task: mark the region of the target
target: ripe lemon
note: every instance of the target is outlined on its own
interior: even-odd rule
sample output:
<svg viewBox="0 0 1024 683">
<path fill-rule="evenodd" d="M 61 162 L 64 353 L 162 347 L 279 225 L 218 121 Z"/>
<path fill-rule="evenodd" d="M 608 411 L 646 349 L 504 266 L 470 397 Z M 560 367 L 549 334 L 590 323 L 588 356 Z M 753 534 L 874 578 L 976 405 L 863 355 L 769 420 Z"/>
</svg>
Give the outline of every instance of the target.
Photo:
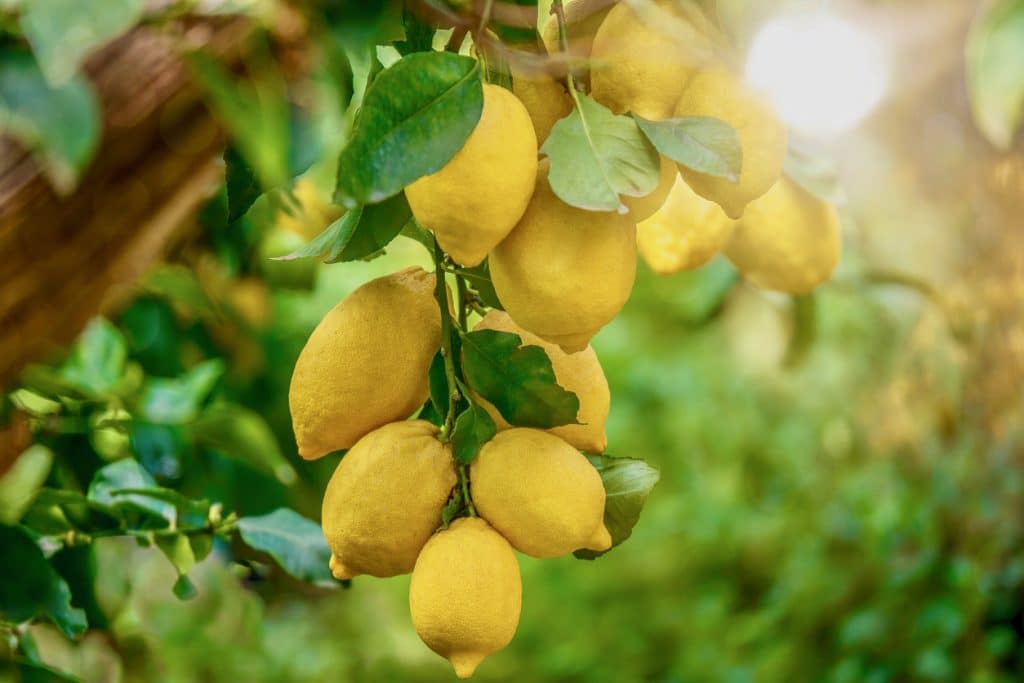
<svg viewBox="0 0 1024 683">
<path fill-rule="evenodd" d="M 485 84 L 483 109 L 479 121 L 463 146 L 439 172 L 420 178 L 405 188 L 405 192 L 413 214 L 419 223 L 434 232 L 441 247 L 457 262 L 465 266 L 476 266 L 510 232 L 522 215 L 532 195 L 537 166 L 537 139 L 529 113 L 517 97 L 500 86 Z"/>
<path fill-rule="evenodd" d="M 818 198 L 788 178 L 782 178 L 767 194 L 749 205 L 726 250 L 727 258 L 754 284 L 767 289 L 796 294 L 807 293 L 829 278 L 839 262 L 841 253 L 841 225 L 838 213 L 833 205 Z"/>
<path fill-rule="evenodd" d="M 438 429 L 428 421 L 414 420 L 388 424 L 364 436 L 343 457 L 327 486 L 322 505 L 322 528 L 332 554 L 330 565 L 335 578 L 347 579 L 362 573 L 384 578 L 412 571 L 419 552 L 442 522 L 442 511 L 457 480 L 450 449 L 436 438 Z"/>
<path fill-rule="evenodd" d="M 629 209 L 630 218 L 637 223 L 650 217 L 661 208 L 667 199 L 679 175 L 676 163 L 667 157 L 660 156 L 659 182 L 655 189 L 647 195 L 640 197 L 624 197 L 623 201 Z"/>
<path fill-rule="evenodd" d="M 351 447 L 367 433 L 385 424 L 406 418 L 422 405 L 428 396 L 427 375 L 429 365 L 440 344 L 440 314 L 433 296 L 434 277 L 416 266 L 371 281 L 355 290 L 327 314 L 316 327 L 296 361 L 289 393 L 289 400 L 294 432 L 300 455 L 308 460 L 318 458 L 332 451 Z"/>
<path fill-rule="evenodd" d="M 607 446 L 605 426 L 610 407 L 610 393 L 607 381 L 596 354 L 589 344 L 582 352 L 567 354 L 555 344 L 548 343 L 517 325 L 505 312 L 495 310 L 490 312 L 476 325 L 475 330 L 487 329 L 513 333 L 520 336 L 523 346 L 540 346 L 550 359 L 556 380 L 560 386 L 576 394 L 580 404 L 577 419 L 580 424 L 555 427 L 548 431 L 581 450 L 596 453 L 603 453 Z M 478 398 L 479 402 L 492 417 L 499 429 L 507 429 L 511 427 L 490 403 Z"/>
<path fill-rule="evenodd" d="M 419 636 L 428 647 L 449 660 L 459 678 L 468 678 L 485 658 L 508 645 L 515 633 L 520 616 L 522 587 L 517 559 L 509 543 L 482 518 L 460 518 L 429 540 L 418 557 L 411 578 L 409 597 L 412 622 Z"/>
<path fill-rule="evenodd" d="M 611 547 L 611 537 L 604 525 L 605 492 L 600 475 L 580 452 L 556 436 L 536 429 L 517 428 L 500 432 L 482 448 L 470 468 L 471 495 L 479 513 L 519 551 L 537 558 L 557 557 L 582 548 L 603 551 Z"/>
<path fill-rule="evenodd" d="M 617 114 L 632 112 L 648 119 L 659 120 L 671 117 L 684 85 L 693 72 L 711 56 L 710 44 L 691 23 L 673 11 L 674 0 L 658 0 L 638 8 L 628 1 L 613 6 L 596 33 L 591 52 L 591 96 Z"/>
<path fill-rule="evenodd" d="M 787 131 L 771 107 L 725 68 L 717 67 L 696 73 L 686 85 L 675 109 L 675 116 L 701 116 L 718 118 L 730 124 L 737 132 L 742 149 L 742 167 L 738 184 L 723 178 L 696 172 L 680 164 L 680 171 L 692 189 L 702 196 L 719 204 L 730 218 L 739 218 L 749 202 L 761 196 L 773 186 L 781 175 L 787 147 Z"/>
<path fill-rule="evenodd" d="M 572 99 L 562 84 L 550 77 L 541 73 L 530 75 L 513 70 L 513 92 L 525 106 L 533 125 L 538 144 L 543 144 L 555 123 L 572 112 L 573 106 Z"/>
<path fill-rule="evenodd" d="M 718 205 L 698 196 L 680 176 L 676 181 L 668 198 L 659 211 L 637 226 L 638 251 L 654 272 L 665 275 L 700 267 L 709 261 L 726 246 L 735 228 L 735 222 L 727 216 Z"/>
<path fill-rule="evenodd" d="M 518 225 L 492 253 L 489 262 L 493 284 L 503 307 L 518 325 L 571 353 L 583 350 L 597 331 L 614 318 L 628 299 L 634 282 L 636 263 L 636 234 L 634 222 L 628 217 L 612 212 L 592 212 L 567 205 L 554 194 L 547 181 L 547 162 L 541 162 L 533 198 Z"/>
</svg>

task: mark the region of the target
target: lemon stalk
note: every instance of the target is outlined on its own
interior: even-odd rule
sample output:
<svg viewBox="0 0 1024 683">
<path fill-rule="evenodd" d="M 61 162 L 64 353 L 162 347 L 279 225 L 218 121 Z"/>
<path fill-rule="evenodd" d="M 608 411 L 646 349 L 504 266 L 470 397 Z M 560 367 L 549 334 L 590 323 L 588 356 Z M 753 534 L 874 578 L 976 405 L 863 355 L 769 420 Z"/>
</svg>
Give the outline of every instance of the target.
<svg viewBox="0 0 1024 683">
<path fill-rule="evenodd" d="M 454 356 L 452 339 L 454 326 L 449 306 L 446 285 L 446 276 L 445 261 L 447 257 L 435 238 L 432 252 L 435 268 L 435 296 L 440 310 L 441 324 L 441 352 L 444 363 L 446 382 L 449 390 L 448 397 L 448 411 L 439 437 L 445 442 L 450 441 L 459 402 L 462 398 L 458 388 L 459 378 Z M 476 517 L 477 513 L 470 494 L 468 467 L 464 464 L 460 464 L 457 471 L 463 498 L 470 516 Z M 467 290 L 464 280 L 456 273 L 456 283 L 459 296 L 459 320 L 464 328 L 466 316 L 465 306 Z"/>
</svg>

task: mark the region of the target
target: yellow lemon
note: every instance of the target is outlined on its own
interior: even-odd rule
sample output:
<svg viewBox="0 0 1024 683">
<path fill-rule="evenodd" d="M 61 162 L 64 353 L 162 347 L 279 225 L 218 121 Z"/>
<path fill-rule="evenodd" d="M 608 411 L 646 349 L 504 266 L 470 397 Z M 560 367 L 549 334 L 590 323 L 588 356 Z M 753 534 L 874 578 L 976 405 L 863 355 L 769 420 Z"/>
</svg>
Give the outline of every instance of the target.
<svg viewBox="0 0 1024 683">
<path fill-rule="evenodd" d="M 610 393 L 607 381 L 596 354 L 589 344 L 582 352 L 567 354 L 555 344 L 548 343 L 519 326 L 503 311 L 494 310 L 489 312 L 476 326 L 476 330 L 487 329 L 513 333 L 520 336 L 523 346 L 538 346 L 543 349 L 551 362 L 557 383 L 565 389 L 577 395 L 580 404 L 577 419 L 580 424 L 555 427 L 548 431 L 581 450 L 596 453 L 603 453 L 607 446 L 605 426 L 610 407 Z M 511 427 L 491 404 L 482 399 L 477 399 L 494 420 L 499 429 L 507 429 Z"/>
<path fill-rule="evenodd" d="M 385 424 L 406 418 L 422 405 L 428 396 L 427 375 L 429 365 L 440 344 L 440 315 L 433 293 L 435 278 L 416 266 L 372 281 L 355 290 L 327 314 L 314 330 L 297 359 L 290 386 L 289 399 L 294 432 L 300 455 L 308 460 L 318 458 L 332 451 L 351 447 L 367 433 Z"/>
<path fill-rule="evenodd" d="M 325 537 L 332 552 L 330 566 L 335 578 L 347 579 L 360 574 L 387 577 L 410 572 L 420 551 L 442 522 L 442 511 L 458 479 L 449 447 L 437 441 L 437 427 L 427 421 L 413 420 L 388 424 L 364 436 L 343 457 L 327 486 L 322 504 L 322 525 Z"/>
<path fill-rule="evenodd" d="M 436 173 L 420 178 L 405 188 L 405 192 L 413 214 L 419 223 L 434 232 L 441 247 L 457 262 L 465 266 L 476 266 L 510 232 L 522 215 L 532 195 L 537 166 L 537 139 L 529 113 L 517 97 L 500 86 L 485 84 L 483 109 L 479 121 L 463 146 L 443 168 Z"/>
<path fill-rule="evenodd" d="M 517 558 L 507 540 L 481 518 L 460 518 L 429 540 L 417 559 L 410 583 L 409 599 L 412 622 L 419 636 L 428 647 L 449 660 L 459 678 L 468 678 L 485 658 L 507 646 L 515 634 L 520 615 L 522 586 Z"/>
<path fill-rule="evenodd" d="M 664 275 L 697 268 L 708 262 L 726 246 L 735 228 L 735 222 L 726 216 L 718 205 L 698 196 L 680 176 L 676 181 L 666 201 L 658 212 L 637 226 L 638 251 L 654 272 Z"/>
<path fill-rule="evenodd" d="M 572 99 L 562 84 L 547 75 L 540 73 L 533 75 L 521 73 L 513 69 L 513 93 L 518 97 L 525 107 L 533 124 L 538 144 L 543 144 L 555 123 L 572 112 L 573 106 Z"/>
<path fill-rule="evenodd" d="M 769 190 L 780 177 L 787 149 L 787 131 L 771 107 L 728 70 L 718 67 L 695 74 L 686 85 L 675 109 L 675 116 L 700 116 L 718 118 L 730 124 L 737 132 L 742 149 L 742 167 L 738 182 L 697 172 L 680 165 L 680 171 L 692 189 L 702 196 L 720 205 L 728 216 L 735 219 L 741 217 L 747 204 Z"/>
<path fill-rule="evenodd" d="M 841 254 L 841 225 L 838 213 L 833 205 L 815 196 L 788 178 L 783 178 L 763 197 L 750 204 L 726 250 L 727 257 L 753 283 L 766 289 L 796 294 L 807 293 L 829 278 L 838 264 Z"/>
<path fill-rule="evenodd" d="M 629 209 L 630 219 L 638 223 L 650 217 L 662 207 L 669 195 L 679 175 L 676 163 L 667 157 L 660 156 L 659 182 L 655 189 L 647 195 L 640 197 L 624 197 L 623 201 Z"/>
<path fill-rule="evenodd" d="M 583 350 L 597 331 L 615 317 L 630 296 L 635 276 L 636 246 L 635 223 L 628 217 L 612 212 L 592 212 L 567 205 L 554 194 L 547 181 L 547 162 L 541 164 L 533 197 L 523 217 L 509 236 L 492 252 L 489 262 L 493 284 L 503 307 L 518 325 L 571 353 Z"/>
<path fill-rule="evenodd" d="M 711 57 L 712 51 L 708 42 L 692 24 L 673 10 L 674 0 L 660 0 L 637 7 L 627 1 L 613 6 L 594 37 L 591 53 L 591 96 L 617 114 L 632 112 L 648 119 L 659 120 L 671 117 L 686 81 L 694 71 Z"/>
<path fill-rule="evenodd" d="M 519 551 L 537 558 L 557 557 L 582 548 L 603 551 L 611 547 L 611 537 L 604 525 L 605 491 L 599 473 L 580 452 L 556 436 L 536 429 L 517 428 L 500 432 L 482 448 L 470 468 L 471 495 L 478 512 Z"/>
</svg>

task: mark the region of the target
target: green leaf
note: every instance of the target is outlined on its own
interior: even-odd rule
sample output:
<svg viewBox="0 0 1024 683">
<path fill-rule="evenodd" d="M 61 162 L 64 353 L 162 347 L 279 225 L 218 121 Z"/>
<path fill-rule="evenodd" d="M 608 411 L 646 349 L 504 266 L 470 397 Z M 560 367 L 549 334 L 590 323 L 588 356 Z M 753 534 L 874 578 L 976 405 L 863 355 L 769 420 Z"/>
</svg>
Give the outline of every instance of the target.
<svg viewBox="0 0 1024 683">
<path fill-rule="evenodd" d="M 135 25 L 141 18 L 146 4 L 145 0 L 104 0 L 100 2 L 84 2 L 80 0 L 33 0 L 26 4 L 20 23 L 25 36 L 31 44 L 42 69 L 49 81 L 56 85 L 64 84 L 74 76 L 80 64 L 91 52 Z"/>
<path fill-rule="evenodd" d="M 198 594 L 198 590 L 188 576 L 180 574 L 172 588 L 173 593 L 179 600 L 184 601 L 190 600 Z"/>
<path fill-rule="evenodd" d="M 268 514 L 257 517 L 245 517 L 238 520 L 237 525 L 243 541 L 252 548 L 265 552 L 272 556 L 284 570 L 297 579 L 319 583 L 334 584 L 328 565 L 331 554 L 319 526 L 289 508 L 280 508 Z"/>
<path fill-rule="evenodd" d="M 296 482 L 297 474 L 285 457 L 272 431 L 262 416 L 251 410 L 235 404 L 218 403 L 205 410 L 196 421 L 193 430 L 197 444 L 218 450 L 228 456 L 246 463 L 269 474 L 286 486 Z"/>
<path fill-rule="evenodd" d="M 621 195 L 638 197 L 650 194 L 659 183 L 660 161 L 657 152 L 632 118 L 615 114 L 589 97 L 579 94 L 579 107 L 555 124 L 540 151 L 550 158 L 549 182 L 554 193 L 567 204 L 588 210 L 625 212 L 626 208 L 620 199 Z"/>
<path fill-rule="evenodd" d="M 83 78 L 76 76 L 60 86 L 52 86 L 47 82 L 30 54 L 6 49 L 0 52 L 0 132 L 8 133 L 39 156 L 44 171 L 56 190 L 63 194 L 69 193 L 77 183 L 82 172 L 93 157 L 101 132 L 101 118 L 98 101 L 89 83 Z"/>
<path fill-rule="evenodd" d="M 477 294 L 481 302 L 488 307 L 500 310 L 504 310 L 496 293 L 489 271 L 489 265 L 486 260 L 479 265 L 472 268 L 462 268 L 457 272 L 465 278 L 470 289 Z"/>
<path fill-rule="evenodd" d="M 364 259 L 378 252 L 391 242 L 411 219 L 411 211 L 404 195 L 399 194 L 380 203 L 354 208 L 330 225 L 310 243 L 290 254 L 273 259 L 284 261 L 313 256 L 321 257 L 325 263 L 345 262 Z"/>
<path fill-rule="evenodd" d="M 211 504 L 206 499 L 194 500 L 187 497 L 175 490 L 157 486 L 152 486 L 143 488 L 126 488 L 110 491 L 115 501 L 126 495 L 133 495 L 167 503 L 174 507 L 174 525 L 176 529 L 185 530 L 192 530 L 206 528 L 210 513 Z"/>
<path fill-rule="evenodd" d="M 194 421 L 198 415 L 200 406 L 224 372 L 224 362 L 219 359 L 212 359 L 199 364 L 184 374 L 174 379 L 160 378 L 148 378 L 139 398 L 140 414 L 155 424 L 179 424 Z"/>
<path fill-rule="evenodd" d="M 14 524 L 18 522 L 31 505 L 33 500 L 49 474 L 53 461 L 53 453 L 42 444 L 35 444 L 18 456 L 11 467 L 0 479 L 0 524 Z"/>
<path fill-rule="evenodd" d="M 483 104 L 481 73 L 476 61 L 470 58 L 448 53 L 424 52 L 411 54 L 377 76 L 368 90 L 348 145 L 339 158 L 336 200 L 349 208 L 379 202 L 396 194 L 416 179 L 440 170 L 462 146 L 480 118 Z"/>
<path fill-rule="evenodd" d="M 444 358 L 440 349 L 432 359 L 428 372 L 429 396 L 434 409 L 443 420 L 447 415 L 449 407 L 449 391 L 445 367 Z"/>
<path fill-rule="evenodd" d="M 492 438 L 497 432 L 497 428 L 492 418 L 482 407 L 475 405 L 470 405 L 470 407 L 459 415 L 455 422 L 451 440 L 453 456 L 459 462 L 463 464 L 469 464 L 478 454 L 482 446 Z"/>
<path fill-rule="evenodd" d="M 157 536 L 154 543 L 168 559 L 180 576 L 186 575 L 196 564 L 196 559 L 186 534 L 174 534 L 166 536 Z"/>
<path fill-rule="evenodd" d="M 246 213 L 263 191 L 255 172 L 251 165 L 247 163 L 236 147 L 232 145 L 227 147 L 224 154 L 226 185 L 228 204 L 228 221 L 233 222 Z"/>
<path fill-rule="evenodd" d="M 60 368 L 60 373 L 63 378 L 84 392 L 94 395 L 103 395 L 112 390 L 121 378 L 124 372 L 127 356 L 127 349 L 123 334 L 108 321 L 102 318 L 94 318 L 79 337 L 69 357 Z"/>
<path fill-rule="evenodd" d="M 435 32 L 435 28 L 421 20 L 417 14 L 406 7 L 404 10 L 402 20 L 404 28 L 405 38 L 395 42 L 394 46 L 402 56 L 414 53 L 431 51 Z"/>
<path fill-rule="evenodd" d="M 144 279 L 142 287 L 145 291 L 165 299 L 169 302 L 190 312 L 202 316 L 213 316 L 218 314 L 215 306 L 199 281 L 194 270 L 179 264 L 164 264 L 151 271 Z"/>
<path fill-rule="evenodd" d="M 522 340 L 518 335 L 492 330 L 480 330 L 461 335 L 463 368 L 466 380 L 474 391 L 496 407 L 505 420 L 516 426 L 546 428 L 575 423 L 580 404 L 577 396 L 558 385 L 549 357 L 540 346 L 521 346 Z"/>
<path fill-rule="evenodd" d="M 612 549 L 629 538 L 638 520 L 647 498 L 660 477 L 660 473 L 642 460 L 629 458 L 618 458 L 606 455 L 585 455 L 600 473 L 606 492 L 606 500 L 604 522 L 612 538 Z M 594 559 L 609 551 L 598 552 L 584 549 L 573 552 L 578 559 Z"/>
<path fill-rule="evenodd" d="M 154 496 L 123 492 L 127 490 L 138 490 L 159 489 L 153 478 L 136 460 L 125 459 L 103 467 L 95 473 L 89 487 L 87 495 L 88 500 L 119 511 L 134 511 L 160 518 L 171 524 L 176 523 L 177 513 L 174 505 Z"/>
<path fill-rule="evenodd" d="M 465 505 L 460 487 L 456 486 L 453 490 L 452 494 L 442 511 L 442 524 L 445 528 L 456 518 L 457 518 L 464 509 Z"/>
<path fill-rule="evenodd" d="M 736 130 L 729 124 L 719 119 L 710 117 L 690 116 L 653 121 L 634 115 L 637 124 L 657 150 L 663 155 L 698 172 L 727 179 L 737 183 L 742 169 L 742 147 Z"/>
<path fill-rule="evenodd" d="M 979 129 L 993 145 L 1005 150 L 1009 150 L 1024 116 L 1024 0 L 1000 0 L 976 21 L 969 35 L 967 46 L 967 77 L 972 110 Z"/>
<path fill-rule="evenodd" d="M 69 637 L 76 638 L 83 634 L 87 626 L 85 612 L 71 606 L 71 593 L 67 583 L 52 567 L 36 544 L 22 528 L 10 526 L 0 526 L 0 557 L 3 557 L 4 571 L 3 579 L 0 583 L 0 617 L 7 621 L 18 622 L 26 621 L 38 615 L 45 615 Z"/>
<path fill-rule="evenodd" d="M 39 662 L 19 660 L 0 661 L 0 680 L 22 683 L 82 683 L 81 679 L 46 666 Z M 21 637 L 24 641 L 25 634 Z"/>
</svg>

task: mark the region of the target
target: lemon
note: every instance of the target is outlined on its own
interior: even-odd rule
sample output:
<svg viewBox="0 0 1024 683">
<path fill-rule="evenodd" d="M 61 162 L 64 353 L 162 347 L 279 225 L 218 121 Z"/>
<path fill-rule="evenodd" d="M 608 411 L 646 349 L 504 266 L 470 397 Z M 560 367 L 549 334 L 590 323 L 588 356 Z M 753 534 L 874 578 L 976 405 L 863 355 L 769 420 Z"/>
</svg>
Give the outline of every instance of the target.
<svg viewBox="0 0 1024 683">
<path fill-rule="evenodd" d="M 420 178 L 404 189 L 414 217 L 420 224 L 433 231 L 441 247 L 458 263 L 465 266 L 476 266 L 510 232 L 522 215 L 532 195 L 537 166 L 537 139 L 529 113 L 517 97 L 500 86 L 485 84 L 481 117 L 463 146 L 443 168 L 436 173 Z"/>
<path fill-rule="evenodd" d="M 327 486 L 322 504 L 322 528 L 332 554 L 329 566 L 337 579 L 348 579 L 360 574 L 387 577 L 410 572 L 420 551 L 442 522 L 442 511 L 458 479 L 449 447 L 437 440 L 437 427 L 427 421 L 413 420 L 388 424 L 364 436 L 342 458 Z"/>
<path fill-rule="evenodd" d="M 617 114 L 632 112 L 648 119 L 659 120 L 671 117 L 687 78 L 712 55 L 709 43 L 693 25 L 673 11 L 675 0 L 660 0 L 638 7 L 629 2 L 622 2 L 611 9 L 595 35 L 591 52 L 591 96 Z"/>
<path fill-rule="evenodd" d="M 577 419 L 580 424 L 555 427 L 548 431 L 581 450 L 596 453 L 603 453 L 607 445 L 605 426 L 610 407 L 610 393 L 608 384 L 595 352 L 589 345 L 582 351 L 572 354 L 567 354 L 555 344 L 548 343 L 520 327 L 503 311 L 494 310 L 489 312 L 476 326 L 475 330 L 487 329 L 513 333 L 520 336 L 523 346 L 538 346 L 543 349 L 551 362 L 557 383 L 565 389 L 577 395 L 580 404 Z M 507 429 L 511 427 L 490 403 L 478 397 L 478 401 L 493 418 L 499 429 Z"/>
<path fill-rule="evenodd" d="M 667 199 L 659 211 L 637 226 L 638 251 L 654 272 L 665 275 L 700 267 L 709 261 L 725 247 L 734 231 L 735 222 L 726 216 L 718 205 L 697 195 L 682 178 L 678 177 Z"/>
<path fill-rule="evenodd" d="M 417 559 L 410 583 L 409 598 L 412 622 L 419 636 L 428 647 L 449 660 L 459 678 L 468 678 L 486 657 L 504 648 L 514 636 L 520 616 L 522 586 L 517 558 L 508 542 L 484 520 L 479 518 L 460 518 L 428 541 Z"/>
<path fill-rule="evenodd" d="M 543 144 L 555 123 L 572 112 L 573 106 L 572 99 L 562 84 L 543 73 L 528 75 L 513 69 L 513 92 L 524 105 L 532 122 L 538 144 Z"/>
<path fill-rule="evenodd" d="M 343 213 L 341 209 L 331 204 L 326 193 L 321 192 L 311 178 L 303 177 L 296 182 L 293 193 L 298 205 L 281 209 L 276 220 L 277 227 L 300 236 L 306 242 L 312 240 Z"/>
<path fill-rule="evenodd" d="M 667 157 L 660 156 L 659 180 L 658 184 L 652 192 L 642 197 L 624 197 L 623 201 L 629 209 L 630 218 L 637 223 L 648 218 L 660 209 L 668 197 L 679 175 L 676 163 Z"/>
<path fill-rule="evenodd" d="M 780 177 L 787 149 L 787 131 L 771 107 L 728 70 L 718 67 L 696 73 L 686 85 L 675 109 L 675 116 L 698 116 L 718 118 L 728 123 L 736 130 L 742 149 L 742 167 L 738 182 L 694 171 L 680 164 L 680 171 L 692 189 L 702 196 L 719 204 L 728 216 L 735 219 L 741 216 L 747 204 L 769 190 Z"/>
<path fill-rule="evenodd" d="M 605 492 L 600 475 L 581 453 L 556 436 L 536 429 L 517 428 L 500 432 L 483 446 L 470 468 L 471 494 L 478 512 L 519 551 L 537 558 L 557 557 L 582 548 L 603 551 L 611 547 L 611 537 L 604 525 Z"/>
<path fill-rule="evenodd" d="M 440 344 L 440 314 L 433 297 L 434 277 L 416 266 L 371 281 L 355 290 L 324 317 L 314 330 L 296 361 L 289 393 L 289 400 L 294 432 L 300 455 L 308 460 L 318 458 L 332 451 L 351 447 L 367 433 L 385 424 L 406 418 L 422 405 L 428 396 L 427 375 L 429 365 Z"/>
<path fill-rule="evenodd" d="M 540 165 L 534 196 L 518 225 L 492 253 L 489 262 L 493 284 L 503 307 L 518 325 L 570 353 L 583 350 L 597 331 L 615 317 L 629 297 L 635 276 L 636 246 L 635 224 L 629 217 L 612 212 L 592 212 L 566 205 L 552 191 L 547 181 L 547 161 Z"/>
<path fill-rule="evenodd" d="M 782 178 L 766 195 L 750 204 L 726 250 L 726 255 L 748 280 L 763 288 L 795 294 L 807 293 L 829 278 L 838 264 L 841 253 L 841 225 L 838 213 L 833 205 L 818 198 L 788 178 Z"/>
</svg>

